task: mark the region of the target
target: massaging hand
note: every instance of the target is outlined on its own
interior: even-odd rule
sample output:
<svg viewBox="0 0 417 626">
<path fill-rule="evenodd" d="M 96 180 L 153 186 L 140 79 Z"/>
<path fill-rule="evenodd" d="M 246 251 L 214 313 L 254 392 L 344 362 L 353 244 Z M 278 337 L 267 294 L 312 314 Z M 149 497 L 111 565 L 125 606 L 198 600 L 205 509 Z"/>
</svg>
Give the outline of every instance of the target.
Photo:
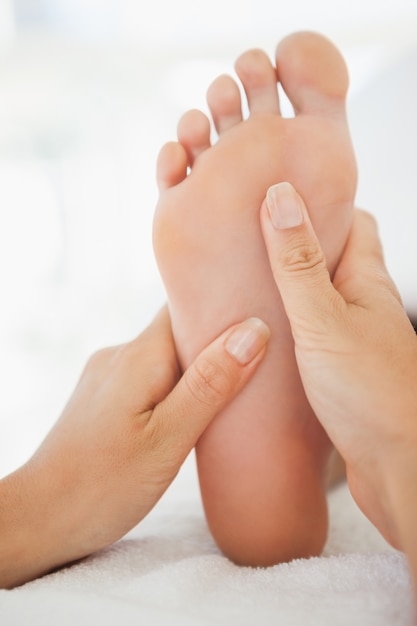
<svg viewBox="0 0 417 626">
<path fill-rule="evenodd" d="M 168 313 L 165 309 L 137 339 L 121 347 L 105 349 L 92 357 L 61 417 L 31 460 L 14 474 L 0 481 L 0 587 L 12 587 L 106 546 L 117 540 L 138 523 L 152 508 L 175 477 L 181 465 L 210 421 L 238 392 L 253 374 L 264 353 L 270 331 L 258 320 L 249 320 L 227 331 L 204 351 L 180 379 Z"/>
<path fill-rule="evenodd" d="M 417 558 L 417 543 L 415 530 L 417 517 L 417 338 L 402 306 L 398 292 L 386 270 L 374 220 L 370 215 L 359 210 L 355 212 L 351 233 L 332 284 L 326 268 L 324 257 L 302 200 L 289 184 L 283 183 L 270 189 L 261 209 L 261 223 L 272 269 L 291 325 L 299 369 L 308 398 L 318 418 L 346 461 L 350 488 L 359 506 L 389 540 L 409 553 L 414 549 Z"/>
</svg>

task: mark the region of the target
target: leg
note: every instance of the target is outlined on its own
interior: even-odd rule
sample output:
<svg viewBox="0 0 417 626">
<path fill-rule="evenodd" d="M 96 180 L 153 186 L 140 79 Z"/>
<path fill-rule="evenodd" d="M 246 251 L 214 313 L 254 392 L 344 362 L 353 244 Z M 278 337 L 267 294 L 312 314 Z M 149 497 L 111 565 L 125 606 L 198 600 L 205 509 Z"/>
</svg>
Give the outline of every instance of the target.
<svg viewBox="0 0 417 626">
<path fill-rule="evenodd" d="M 308 203 L 330 267 L 334 269 L 347 237 L 356 186 L 356 168 L 345 115 L 345 98 L 348 82 L 344 61 L 330 42 L 315 34 L 301 33 L 285 39 L 277 48 L 275 68 L 264 53 L 253 49 L 237 60 L 236 69 L 244 88 L 250 109 L 249 119 L 243 120 L 238 86 L 230 77 L 220 76 L 208 90 L 208 102 L 220 140 L 210 145 L 210 124 L 203 114 L 194 110 L 185 115 L 178 127 L 178 143 L 169 144 L 161 150 L 157 170 L 161 193 L 154 221 L 154 246 L 160 270 L 165 283 L 180 360 L 184 368 L 213 337 L 230 324 L 254 314 L 268 322 L 273 334 L 265 361 L 248 387 L 210 426 L 197 444 L 197 460 L 202 495 L 209 526 L 221 550 L 238 564 L 269 565 L 281 561 L 318 554 L 322 549 L 327 534 L 326 471 L 331 446 L 308 405 L 298 375 L 290 330 L 269 267 L 259 225 L 259 207 L 268 185 L 286 180 L 294 184 Z M 295 107 L 295 118 L 283 119 L 279 112 L 277 78 Z"/>
</svg>

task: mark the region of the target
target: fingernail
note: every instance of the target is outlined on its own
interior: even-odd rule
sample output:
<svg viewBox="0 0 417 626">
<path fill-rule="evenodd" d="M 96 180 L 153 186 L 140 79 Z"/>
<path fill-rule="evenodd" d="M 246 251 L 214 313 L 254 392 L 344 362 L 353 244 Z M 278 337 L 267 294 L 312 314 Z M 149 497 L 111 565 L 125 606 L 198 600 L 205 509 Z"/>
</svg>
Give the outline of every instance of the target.
<svg viewBox="0 0 417 626">
<path fill-rule="evenodd" d="M 270 332 L 268 326 L 260 319 L 253 317 L 240 324 L 228 337 L 225 343 L 225 348 L 229 354 L 235 358 L 241 365 L 246 365 L 256 357 L 265 346 L 270 336 Z"/>
<path fill-rule="evenodd" d="M 276 229 L 288 229 L 300 225 L 303 221 L 303 215 L 301 207 L 301 200 L 290 183 L 284 182 L 270 187 L 267 192 L 266 201 L 272 223 Z"/>
</svg>

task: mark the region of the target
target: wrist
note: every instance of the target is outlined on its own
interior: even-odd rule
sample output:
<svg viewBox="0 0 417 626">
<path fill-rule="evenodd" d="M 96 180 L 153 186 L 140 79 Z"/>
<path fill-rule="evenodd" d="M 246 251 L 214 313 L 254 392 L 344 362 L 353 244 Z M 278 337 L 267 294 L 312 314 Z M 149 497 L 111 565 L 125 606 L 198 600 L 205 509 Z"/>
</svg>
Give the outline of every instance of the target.
<svg viewBox="0 0 417 626">
<path fill-rule="evenodd" d="M 0 481 L 0 588 L 12 588 L 39 577 L 76 558 L 72 558 L 72 545 L 73 537 L 69 537 L 66 528 L 66 517 L 63 510 L 63 493 L 56 494 L 48 478 L 37 464 L 30 462 Z"/>
<path fill-rule="evenodd" d="M 395 547 L 405 551 L 404 539 L 405 525 L 412 515 L 417 524 L 417 508 L 415 504 L 417 492 L 417 399 L 415 395 L 417 364 L 413 362 L 407 370 L 412 376 L 403 375 L 402 384 L 398 385 L 398 393 L 392 392 L 389 397 L 381 393 L 377 414 L 378 418 L 373 420 L 373 431 L 369 428 L 367 447 L 369 466 L 362 468 L 368 477 L 374 477 L 375 495 L 379 501 L 387 530 L 388 539 Z"/>
<path fill-rule="evenodd" d="M 43 573 L 48 569 L 43 564 L 42 549 L 42 527 L 41 512 L 43 505 L 39 490 L 39 485 L 36 480 L 32 480 L 31 473 L 25 465 L 13 473 L 0 481 L 0 588 L 9 588 L 19 585 Z"/>
<path fill-rule="evenodd" d="M 391 515 L 392 525 L 394 530 L 395 546 L 406 554 L 414 586 L 415 592 L 417 598 L 417 536 L 416 532 L 417 524 L 417 442 L 413 441 L 403 446 L 402 455 L 398 456 L 391 476 L 387 481 Z"/>
<path fill-rule="evenodd" d="M 390 463 L 387 463 L 386 476 L 387 500 L 393 527 L 395 531 L 397 543 L 400 549 L 406 552 L 408 540 L 414 537 L 417 520 L 417 441 L 411 440 L 405 442 L 394 451 L 391 456 Z"/>
</svg>

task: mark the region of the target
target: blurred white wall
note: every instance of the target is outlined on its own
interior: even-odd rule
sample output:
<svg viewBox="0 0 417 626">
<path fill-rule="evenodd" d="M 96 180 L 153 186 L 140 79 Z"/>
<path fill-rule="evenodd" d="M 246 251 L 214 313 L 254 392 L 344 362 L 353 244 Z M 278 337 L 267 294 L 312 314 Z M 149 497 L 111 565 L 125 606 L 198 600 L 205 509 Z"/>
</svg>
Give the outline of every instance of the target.
<svg viewBox="0 0 417 626">
<path fill-rule="evenodd" d="M 15 24 L 14 13 L 13 9 L 12 0 L 0 0 L 0 45 L 5 45 L 9 43 L 15 36 Z"/>
<path fill-rule="evenodd" d="M 417 310 L 414 285 L 417 262 L 414 242 L 416 193 L 410 180 L 416 165 L 414 111 L 417 104 L 414 88 L 417 62 L 411 53 L 417 43 L 417 3 L 413 0 L 364 1 L 296 0 L 286 3 L 268 0 L 214 0 L 210 2 L 157 0 L 147 3 L 127 0 L 0 0 L 0 265 L 1 287 L 0 328 L 0 476 L 27 458 L 61 410 L 89 353 L 101 346 L 127 340 L 143 328 L 164 299 L 150 244 L 152 215 L 157 196 L 153 167 L 160 144 L 175 137 L 176 120 L 187 107 L 205 108 L 205 88 L 218 73 L 232 70 L 234 59 L 245 49 L 257 45 L 273 55 L 276 41 L 293 30 L 315 29 L 332 38 L 346 56 L 350 68 L 352 127 L 362 171 L 358 200 L 379 215 L 390 263 L 407 301 Z M 404 181 L 401 203 L 390 180 L 390 174 Z"/>
</svg>

